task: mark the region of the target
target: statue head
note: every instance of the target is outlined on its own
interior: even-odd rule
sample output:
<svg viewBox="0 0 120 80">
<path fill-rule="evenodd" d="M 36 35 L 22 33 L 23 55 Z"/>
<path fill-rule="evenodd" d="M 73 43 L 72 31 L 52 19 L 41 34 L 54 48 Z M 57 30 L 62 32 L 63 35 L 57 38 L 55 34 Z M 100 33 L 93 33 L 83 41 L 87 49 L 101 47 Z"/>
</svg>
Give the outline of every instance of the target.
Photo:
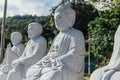
<svg viewBox="0 0 120 80">
<path fill-rule="evenodd" d="M 13 45 L 15 45 L 21 42 L 22 40 L 22 34 L 19 32 L 13 32 L 11 35 L 11 41 Z"/>
<path fill-rule="evenodd" d="M 61 31 L 63 31 L 72 27 L 73 27 L 73 26 L 75 22 L 76 16 L 76 12 L 68 5 L 62 5 L 58 7 L 55 11 L 55 15 L 54 16 L 56 28 Z"/>
<path fill-rule="evenodd" d="M 37 37 L 37 36 L 41 35 L 42 31 L 42 25 L 38 24 L 40 23 L 32 22 L 34 23 L 30 23 L 28 26 L 28 32 L 27 30 L 28 34 L 28 37 L 32 39 L 33 38 Z"/>
</svg>

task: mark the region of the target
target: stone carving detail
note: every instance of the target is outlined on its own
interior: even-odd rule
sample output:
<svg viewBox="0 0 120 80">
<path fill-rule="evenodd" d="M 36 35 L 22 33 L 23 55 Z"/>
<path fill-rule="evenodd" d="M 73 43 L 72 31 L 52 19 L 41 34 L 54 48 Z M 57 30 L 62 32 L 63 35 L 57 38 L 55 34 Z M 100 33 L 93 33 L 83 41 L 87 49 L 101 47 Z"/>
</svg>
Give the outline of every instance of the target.
<svg viewBox="0 0 120 80">
<path fill-rule="evenodd" d="M 84 80 L 84 64 L 85 46 L 84 37 L 81 31 L 74 29 L 73 26 L 75 22 L 76 13 L 75 12 L 70 6 L 66 5 L 63 5 L 59 7 L 55 10 L 55 14 L 54 16 L 56 28 L 60 31 L 58 35 L 55 38 L 47 55 L 44 57 L 37 63 L 29 68 L 26 75 L 27 78 L 24 80 Z"/>
<path fill-rule="evenodd" d="M 12 48 L 10 42 L 7 46 L 7 47 L 4 60 L 0 66 L 0 80 L 7 80 L 7 76 L 10 70 L 13 69 L 12 64 L 13 61 L 21 56 L 24 50 L 24 45 L 20 42 L 22 41 L 22 37 L 21 33 L 17 32 L 13 32 L 11 35 L 11 41 L 13 45 Z"/>
<path fill-rule="evenodd" d="M 120 25 L 119 25 L 117 30 L 115 34 L 114 41 L 114 46 L 113 51 L 109 64 L 103 67 L 98 69 L 93 72 L 90 78 L 90 80 L 120 80 Z"/>
<path fill-rule="evenodd" d="M 28 29 L 27 33 L 28 31 L 28 36 L 30 39 L 27 44 L 25 49 L 21 57 L 12 62 L 12 64 L 14 68 L 14 69 L 11 70 L 8 75 L 7 80 L 21 80 L 25 79 L 26 72 L 30 66 L 34 64 L 38 61 L 44 56 L 45 56 L 46 52 L 47 43 L 45 38 L 41 36 L 42 30 L 42 26 L 40 24 L 33 22 L 35 23 L 31 23 L 28 25 Z"/>
</svg>

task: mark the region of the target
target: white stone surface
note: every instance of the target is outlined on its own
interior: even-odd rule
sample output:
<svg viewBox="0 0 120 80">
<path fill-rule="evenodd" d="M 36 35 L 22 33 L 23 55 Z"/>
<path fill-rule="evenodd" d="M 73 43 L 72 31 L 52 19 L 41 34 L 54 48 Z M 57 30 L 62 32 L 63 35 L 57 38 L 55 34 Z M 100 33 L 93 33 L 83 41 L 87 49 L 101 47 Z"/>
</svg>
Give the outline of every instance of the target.
<svg viewBox="0 0 120 80">
<path fill-rule="evenodd" d="M 28 36 L 30 39 L 27 44 L 22 56 L 16 60 L 12 62 L 12 64 L 14 68 L 14 69 L 11 70 L 8 75 L 7 80 L 23 80 L 25 78 L 26 72 L 30 66 L 34 64 L 38 61 L 44 56 L 45 56 L 46 52 L 47 43 L 45 38 L 41 36 L 42 30 L 42 26 L 40 24 L 33 22 L 35 23 L 31 23 L 28 25 L 28 29 L 27 33 L 28 31 Z"/>
<path fill-rule="evenodd" d="M 10 42 L 7 46 L 7 47 L 4 60 L 0 66 L 0 80 L 7 80 L 7 76 L 10 70 L 13 68 L 11 64 L 12 64 L 13 61 L 21 56 L 24 50 L 24 45 L 20 42 L 22 41 L 22 37 L 21 33 L 17 32 L 13 32 L 11 35 L 11 41 L 13 45 L 12 48 Z"/>
<path fill-rule="evenodd" d="M 60 7 L 56 9 L 54 17 L 55 18 L 55 22 L 56 28 L 60 31 L 58 35 L 55 38 L 47 55 L 44 57 L 37 63 L 29 68 L 26 75 L 28 77 L 24 80 L 84 80 L 84 64 L 85 46 L 84 37 L 81 31 L 77 30 L 73 28 L 72 28 L 75 22 L 75 16 L 76 16 L 75 12 L 71 7 L 67 5 L 68 6 L 64 5 L 66 6 L 60 6 Z"/>
<path fill-rule="evenodd" d="M 106 66 L 98 69 L 93 72 L 90 78 L 90 80 L 120 80 L 120 26 L 118 26 L 118 28 L 115 34 L 114 41 L 114 46 L 113 51 L 109 64 Z"/>
</svg>

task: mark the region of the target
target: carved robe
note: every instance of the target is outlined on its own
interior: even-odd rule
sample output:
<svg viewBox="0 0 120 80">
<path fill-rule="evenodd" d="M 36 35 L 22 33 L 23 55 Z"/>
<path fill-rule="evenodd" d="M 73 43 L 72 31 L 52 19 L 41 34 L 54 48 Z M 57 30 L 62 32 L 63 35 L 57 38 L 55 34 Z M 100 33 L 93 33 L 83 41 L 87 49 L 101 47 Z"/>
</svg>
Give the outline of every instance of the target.
<svg viewBox="0 0 120 80">
<path fill-rule="evenodd" d="M 13 69 L 12 65 L 11 65 L 13 61 L 19 58 L 22 54 L 24 50 L 24 45 L 20 43 L 16 45 L 14 45 L 11 49 L 11 51 L 6 51 L 4 60 L 2 64 L 1 63 L 0 72 L 0 80 L 7 80 L 7 76 L 9 72 L 9 71 Z"/>
<path fill-rule="evenodd" d="M 50 49 L 48 54 L 41 60 L 36 64 L 31 67 L 28 71 L 27 74 L 27 79 L 25 80 L 83 80 L 84 78 L 84 63 L 85 47 L 84 38 L 82 32 L 79 31 L 73 28 L 71 28 L 63 32 L 61 32 L 59 33 L 54 40 L 52 45 Z M 45 59 L 44 58 L 49 58 L 51 62 L 52 65 L 47 67 L 43 67 L 43 65 L 41 65 L 41 61 Z"/>
<path fill-rule="evenodd" d="M 35 40 L 30 40 L 27 45 L 24 51 L 22 56 L 18 59 L 17 58 L 18 63 L 20 60 L 23 64 L 23 69 L 18 71 L 14 70 L 16 69 L 11 70 L 9 74 L 8 73 L 8 77 L 7 80 L 21 80 L 25 78 L 26 72 L 29 67 L 34 64 L 38 61 L 44 56 L 45 56 L 46 50 L 47 45 L 46 40 L 44 37 L 40 36 L 34 39 Z"/>
</svg>

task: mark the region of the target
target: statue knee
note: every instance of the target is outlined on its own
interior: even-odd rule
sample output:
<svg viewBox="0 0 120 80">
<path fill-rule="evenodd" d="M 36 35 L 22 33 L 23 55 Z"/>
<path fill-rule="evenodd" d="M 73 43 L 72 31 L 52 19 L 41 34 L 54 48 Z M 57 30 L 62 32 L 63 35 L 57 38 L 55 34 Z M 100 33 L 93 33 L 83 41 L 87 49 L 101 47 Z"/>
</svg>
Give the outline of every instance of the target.
<svg viewBox="0 0 120 80">
<path fill-rule="evenodd" d="M 14 76 L 15 77 L 14 75 L 16 71 L 14 69 L 10 71 L 9 71 L 8 75 L 7 80 L 11 80 Z"/>
<path fill-rule="evenodd" d="M 7 76 L 7 74 L 0 72 L 0 80 L 6 80 Z"/>
<path fill-rule="evenodd" d="M 101 79 L 103 75 L 103 73 L 105 69 L 104 67 L 97 69 L 91 74 L 90 79 L 91 80 L 101 80 Z"/>
<path fill-rule="evenodd" d="M 59 78 L 61 78 L 61 72 L 57 70 L 58 71 L 55 71 L 51 79 L 49 80 L 63 80 Z"/>
<path fill-rule="evenodd" d="M 116 71 L 111 77 L 111 80 L 120 80 L 120 71 Z"/>
<path fill-rule="evenodd" d="M 20 72 L 13 69 L 13 70 L 10 71 L 8 75 L 7 80 L 21 80 L 21 76 Z"/>
<path fill-rule="evenodd" d="M 59 78 L 61 78 L 61 72 L 57 70 L 53 71 L 51 71 L 47 73 L 42 75 L 39 80 L 49 80 L 47 79 L 52 80 L 63 80 Z"/>
<path fill-rule="evenodd" d="M 40 73 L 40 70 L 37 68 L 32 67 L 28 69 L 26 73 L 26 78 L 28 78 L 33 77 L 31 76 L 38 74 L 36 73 Z"/>
</svg>

